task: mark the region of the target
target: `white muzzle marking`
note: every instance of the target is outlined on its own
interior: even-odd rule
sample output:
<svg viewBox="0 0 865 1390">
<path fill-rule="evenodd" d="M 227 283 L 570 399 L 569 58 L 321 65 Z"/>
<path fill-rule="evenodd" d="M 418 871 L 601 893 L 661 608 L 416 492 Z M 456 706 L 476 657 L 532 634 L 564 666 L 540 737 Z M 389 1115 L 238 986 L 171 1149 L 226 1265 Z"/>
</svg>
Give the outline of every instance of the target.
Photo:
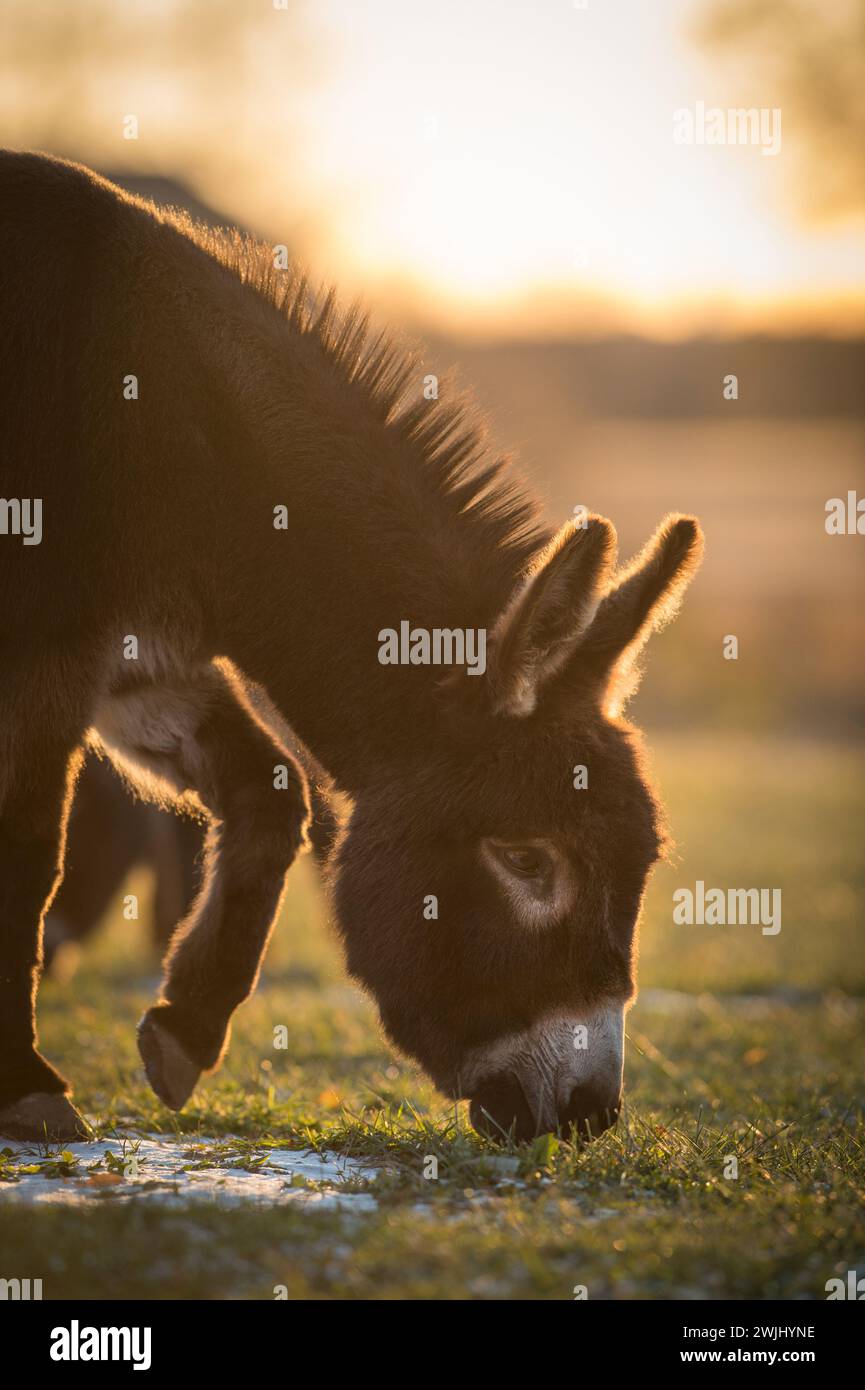
<svg viewBox="0 0 865 1390">
<path fill-rule="evenodd" d="M 572 1093 L 576 1087 L 590 1086 L 601 1094 L 618 1098 L 622 1084 L 625 1003 L 609 1003 L 571 1014 L 549 1016 L 522 1033 L 504 1037 L 486 1047 L 471 1050 L 460 1071 L 460 1092 L 471 1097 L 485 1082 L 505 1073 L 516 1074 L 540 1130 L 555 1128 L 559 1114 L 566 1110 Z"/>
</svg>

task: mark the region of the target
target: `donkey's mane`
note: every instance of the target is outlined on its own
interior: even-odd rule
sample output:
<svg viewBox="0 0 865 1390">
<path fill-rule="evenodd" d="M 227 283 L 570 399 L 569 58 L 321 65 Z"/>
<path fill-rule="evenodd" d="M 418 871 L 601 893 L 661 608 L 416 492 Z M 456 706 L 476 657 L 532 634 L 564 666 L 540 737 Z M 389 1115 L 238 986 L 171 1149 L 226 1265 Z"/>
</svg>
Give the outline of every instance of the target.
<svg viewBox="0 0 865 1390">
<path fill-rule="evenodd" d="M 457 389 L 452 374 L 444 378 L 448 400 L 427 401 L 409 395 L 409 382 L 416 382 L 421 355 L 419 348 L 405 345 L 390 332 L 371 328 L 370 315 L 359 303 L 341 304 L 333 287 L 313 292 L 307 275 L 296 265 L 283 270 L 274 266 L 274 247 L 235 229 L 209 227 L 171 209 L 171 218 L 204 250 L 277 311 L 295 334 L 315 345 L 346 386 L 358 393 L 363 406 L 402 444 L 456 526 L 481 552 L 496 551 L 510 575 L 523 569 L 548 537 L 541 524 L 539 504 L 515 474 L 510 456 L 496 456 L 488 446 L 488 421 L 469 395 Z"/>
</svg>

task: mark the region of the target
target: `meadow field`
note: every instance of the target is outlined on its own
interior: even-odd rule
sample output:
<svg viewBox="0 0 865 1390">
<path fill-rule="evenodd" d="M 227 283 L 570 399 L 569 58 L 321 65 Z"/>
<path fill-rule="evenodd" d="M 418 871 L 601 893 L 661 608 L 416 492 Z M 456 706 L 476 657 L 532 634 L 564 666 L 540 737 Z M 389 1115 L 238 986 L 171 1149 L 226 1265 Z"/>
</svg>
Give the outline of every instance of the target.
<svg viewBox="0 0 865 1390">
<path fill-rule="evenodd" d="M 114 806 L 97 825 L 78 883 L 97 889 L 117 851 L 140 859 L 82 949 L 66 941 L 38 995 L 39 1047 L 73 1084 L 93 1142 L 53 1147 L 0 1139 L 0 1300 L 799 1300 L 814 1318 L 831 1279 L 865 1292 L 865 0 L 622 0 L 620 4 L 4 0 L 0 44 L 0 174 L 12 191 L 1 229 L 9 466 L 0 480 L 0 556 L 16 555 L 14 593 L 0 592 L 14 670 L 36 671 L 57 731 L 104 719 L 191 764 L 232 824 L 238 868 L 264 825 L 247 738 L 211 731 L 232 725 L 212 700 L 174 689 L 172 657 L 188 629 L 265 683 L 313 754 L 342 772 L 365 761 L 339 737 L 362 711 L 371 750 L 377 698 L 364 691 L 366 601 L 402 623 L 413 607 L 462 623 L 466 596 L 489 625 L 495 715 L 525 702 L 533 643 L 506 641 L 475 580 L 460 578 L 460 527 L 440 508 L 411 462 L 460 387 L 498 454 L 512 455 L 553 529 L 586 511 L 610 518 L 620 563 L 639 555 L 668 514 L 696 517 L 706 550 L 680 611 L 645 650 L 645 676 L 626 714 L 644 733 L 670 849 L 653 873 L 640 922 L 639 996 L 626 1019 L 624 1107 L 616 1125 L 590 1144 L 543 1133 L 529 1144 L 494 1143 L 470 1127 L 469 1105 L 449 1101 L 383 1037 L 374 1004 L 347 976 L 321 873 L 311 854 L 293 864 L 270 951 L 222 1066 L 176 1115 L 148 1087 L 135 1027 L 158 997 L 160 969 L 150 930 L 175 895 L 188 902 L 181 864 L 159 861 Z M 11 817 L 0 823 L 9 945 L 0 972 L 10 1002 L 3 1124 L 19 1126 L 22 912 L 46 843 L 48 719 L 29 757 L 11 756 Z M 415 445 L 403 455 L 378 434 L 384 385 L 376 346 L 362 371 L 351 332 L 277 324 L 255 288 L 287 306 L 297 270 L 333 326 L 324 286 L 408 340 L 404 404 L 416 406 Z M 521 1064 L 474 1079 L 475 1096 L 513 1095 L 529 1066 L 564 1104 L 569 1044 L 547 1065 L 549 1004 L 560 995 L 542 960 L 521 974 L 514 1008 L 507 968 L 509 940 L 491 938 L 487 997 L 476 986 L 474 951 L 466 1021 L 524 1014 L 543 1036 Z M 674 894 L 712 889 L 780 895 L 780 928 L 677 924 Z M 116 613 L 144 641 L 141 689 L 127 670 L 95 703 Z M 556 845 L 557 883 L 582 941 L 590 920 L 580 892 L 593 854 Z M 229 257 L 244 285 L 187 243 L 183 217 L 240 234 Z M 610 779 L 604 851 L 620 836 L 619 878 L 640 847 L 619 783 Z M 161 227 L 118 193 L 22 153 L 81 163 L 134 196 L 153 201 Z M 519 724 L 500 745 L 524 754 L 503 769 L 522 822 L 532 736 L 518 748 Z M 633 588 L 612 600 L 593 635 L 612 660 Z M 46 507 L 45 547 L 16 551 L 22 505 Z M 250 1358 L 227 1313 L 195 1345 Z M 540 923 L 537 898 L 497 895 L 512 928 Z M 574 1008 L 610 986 L 608 960 L 587 965 Z M 508 705 L 495 648 L 526 656 Z M 357 893 L 358 921 L 385 900 L 378 876 Z M 93 926 L 55 901 L 53 931 Z M 530 853 L 557 826 L 518 825 Z M 386 841 L 388 868 L 414 870 L 409 853 Z M 826 532 L 834 498 L 845 504 L 846 529 Z M 29 706 L 11 681 L 22 746 Z M 411 990 L 414 958 L 396 965 L 397 986 Z M 588 1104 L 586 1074 L 570 1093 L 570 1111 Z M 199 967 L 189 969 L 190 996 L 210 993 Z M 430 732 L 419 717 L 405 731 L 422 748 Z M 765 1310 L 767 1323 L 796 1323 L 790 1309 Z"/>
<path fill-rule="evenodd" d="M 523 1147 L 497 1147 L 473 1135 L 463 1109 L 447 1103 L 383 1042 L 371 1005 L 345 976 L 311 860 L 295 865 L 259 992 L 238 1014 L 228 1061 L 177 1118 L 160 1108 L 145 1084 L 135 1048 L 134 1027 L 157 980 L 142 924 L 124 921 L 117 904 L 71 980 L 46 982 L 41 1001 L 42 1046 L 75 1079 L 78 1102 L 103 1136 L 175 1135 L 192 1168 L 205 1162 L 231 1170 L 259 1165 L 273 1149 L 316 1149 L 353 1155 L 375 1172 L 352 1186 L 374 1196 L 362 1211 L 286 1201 L 263 1206 L 173 1205 L 118 1199 L 119 1183 L 92 1191 L 93 1174 L 69 1152 L 0 1157 L 0 1251 L 44 1284 L 44 1297 L 257 1299 L 288 1298 L 539 1299 L 593 1299 L 824 1299 L 827 1279 L 865 1265 L 865 1157 L 861 1137 L 865 954 L 862 949 L 864 756 L 850 743 L 687 732 L 653 737 L 655 771 L 665 795 L 676 850 L 655 873 L 642 922 L 640 1000 L 628 1018 L 625 1111 L 616 1131 L 577 1149 L 550 1136 Z M 783 929 L 772 937 L 753 927 L 673 926 L 671 892 L 700 878 L 708 883 L 779 886 L 783 891 Z M 63 1201 L 16 1202 L 35 1168 L 65 1185 Z M 287 1049 L 272 1046 L 277 1027 L 287 1029 Z"/>
</svg>

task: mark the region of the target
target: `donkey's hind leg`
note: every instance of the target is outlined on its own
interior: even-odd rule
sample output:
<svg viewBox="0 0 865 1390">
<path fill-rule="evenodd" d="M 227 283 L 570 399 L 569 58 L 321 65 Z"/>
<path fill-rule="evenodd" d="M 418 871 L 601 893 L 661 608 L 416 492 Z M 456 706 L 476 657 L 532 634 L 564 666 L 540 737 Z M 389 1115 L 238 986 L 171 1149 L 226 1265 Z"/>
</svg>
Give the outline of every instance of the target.
<svg viewBox="0 0 865 1390">
<path fill-rule="evenodd" d="M 226 1048 L 232 1012 L 254 988 L 267 941 L 282 897 L 286 873 L 306 839 L 309 811 L 305 776 L 295 761 L 238 701 L 227 680 L 211 666 L 199 681 L 163 692 L 166 715 L 175 732 L 174 748 L 150 761 L 180 789 L 193 789 L 211 818 L 205 844 L 203 884 L 187 919 L 176 932 L 166 960 L 162 999 L 145 1014 L 139 1029 L 139 1047 L 153 1091 L 172 1109 L 182 1108 L 202 1072 L 217 1066 Z M 152 732 L 159 727 L 159 691 L 152 688 L 141 695 L 150 707 L 137 713 L 128 704 L 126 720 Z"/>
<path fill-rule="evenodd" d="M 80 758 L 75 749 L 81 730 L 71 722 L 67 728 L 44 707 L 44 686 L 50 683 L 41 675 L 28 683 L 9 676 L 3 683 L 0 784 L 0 1135 L 10 1138 L 67 1141 L 87 1135 L 86 1124 L 67 1098 L 68 1083 L 37 1051 L 35 1002 L 42 961 L 42 919 L 61 878 L 67 809 Z"/>
</svg>

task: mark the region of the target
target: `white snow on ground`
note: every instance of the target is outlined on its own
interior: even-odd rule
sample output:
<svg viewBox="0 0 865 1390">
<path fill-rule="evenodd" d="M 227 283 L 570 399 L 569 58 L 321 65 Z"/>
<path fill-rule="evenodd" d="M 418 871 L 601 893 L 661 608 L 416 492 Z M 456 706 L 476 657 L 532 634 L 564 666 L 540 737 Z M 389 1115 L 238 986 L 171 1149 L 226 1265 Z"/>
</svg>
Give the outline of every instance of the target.
<svg viewBox="0 0 865 1390">
<path fill-rule="evenodd" d="M 379 1172 L 347 1156 L 257 1146 L 223 1138 L 149 1136 L 141 1139 L 111 1140 L 52 1146 L 17 1143 L 0 1138 L 0 1202 L 83 1204 L 99 1201 L 145 1200 L 182 1208 L 194 1202 L 210 1202 L 223 1206 L 251 1203 L 270 1205 L 291 1203 L 323 1210 L 339 1210 L 360 1213 L 376 1210 L 377 1202 L 371 1193 L 346 1190 L 346 1184 L 375 1180 Z M 3 1173 L 16 1180 L 2 1181 Z M 11 1153 L 4 1165 L 3 1153 Z"/>
</svg>

